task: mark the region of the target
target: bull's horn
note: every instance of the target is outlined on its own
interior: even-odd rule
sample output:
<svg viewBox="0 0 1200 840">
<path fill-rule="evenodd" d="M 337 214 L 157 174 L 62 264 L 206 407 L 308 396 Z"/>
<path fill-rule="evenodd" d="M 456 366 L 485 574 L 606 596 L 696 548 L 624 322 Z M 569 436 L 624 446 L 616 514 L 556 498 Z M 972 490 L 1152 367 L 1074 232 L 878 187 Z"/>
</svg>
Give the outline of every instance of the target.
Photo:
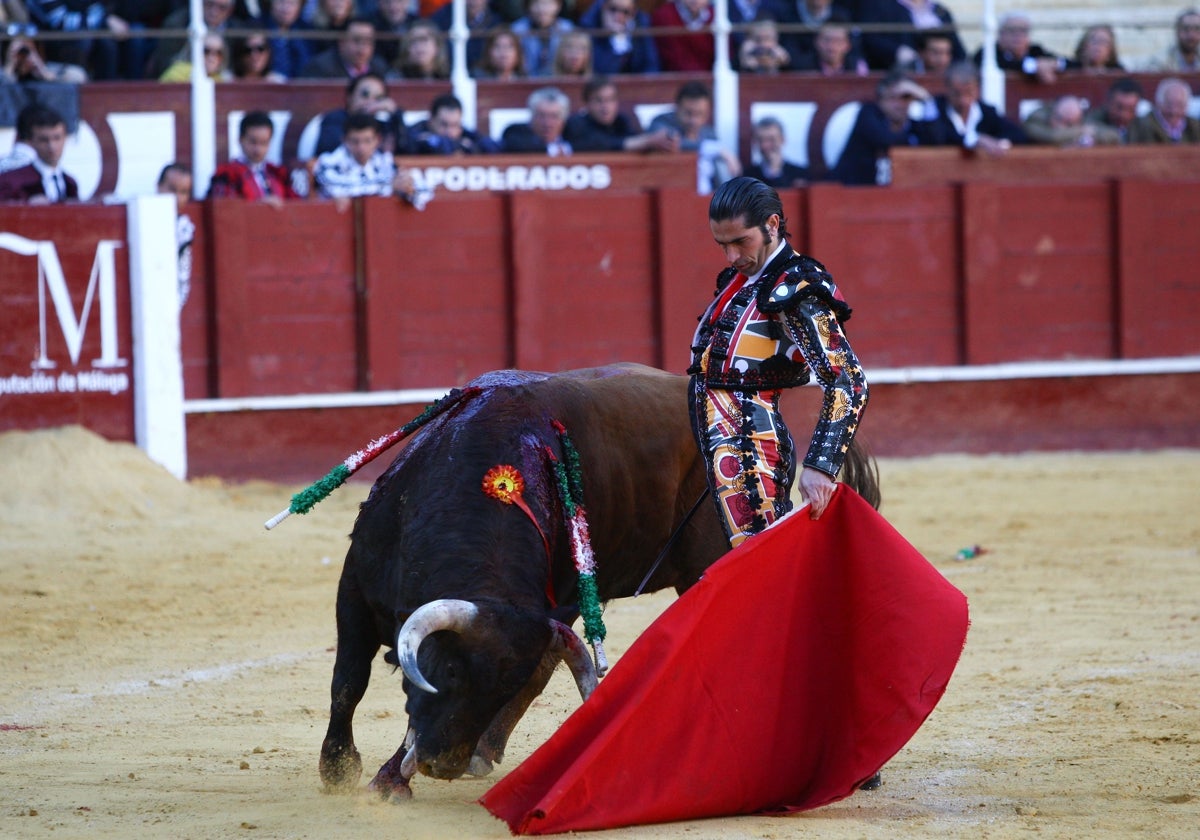
<svg viewBox="0 0 1200 840">
<path fill-rule="evenodd" d="M 424 678 L 419 669 L 417 654 L 422 641 L 432 633 L 443 630 L 467 633 L 478 617 L 478 607 L 469 601 L 450 599 L 440 599 L 423 605 L 411 614 L 398 633 L 396 648 L 397 658 L 403 672 L 414 685 L 427 692 L 437 694 L 437 689 Z"/>
<path fill-rule="evenodd" d="M 551 649 L 564 660 L 572 672 L 582 699 L 586 701 L 598 684 L 597 673 L 583 641 L 568 625 L 550 618 L 549 622 L 553 633 Z"/>
</svg>

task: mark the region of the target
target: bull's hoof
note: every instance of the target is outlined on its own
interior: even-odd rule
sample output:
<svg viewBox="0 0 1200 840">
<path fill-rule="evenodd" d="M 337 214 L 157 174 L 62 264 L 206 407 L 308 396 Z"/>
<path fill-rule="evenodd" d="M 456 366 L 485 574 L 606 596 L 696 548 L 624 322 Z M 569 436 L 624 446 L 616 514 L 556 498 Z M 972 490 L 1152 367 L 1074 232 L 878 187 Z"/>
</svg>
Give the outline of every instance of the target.
<svg viewBox="0 0 1200 840">
<path fill-rule="evenodd" d="M 362 772 L 362 763 L 360 755 L 355 747 L 338 745 L 334 746 L 323 745 L 319 765 L 320 776 L 324 784 L 324 792 L 329 793 L 348 793 L 356 788 Z"/>
<path fill-rule="evenodd" d="M 868 791 L 878 790 L 882 785 L 881 773 L 878 772 L 865 781 L 859 786 L 859 790 Z"/>
<path fill-rule="evenodd" d="M 413 793 L 409 781 L 402 779 L 385 777 L 382 770 L 368 786 L 369 790 L 378 796 L 381 800 L 395 804 L 406 802 L 412 799 Z"/>
<path fill-rule="evenodd" d="M 472 757 L 465 774 L 477 778 L 485 777 L 491 774 L 494 768 L 493 762 L 477 753 L 472 756 Z"/>
</svg>

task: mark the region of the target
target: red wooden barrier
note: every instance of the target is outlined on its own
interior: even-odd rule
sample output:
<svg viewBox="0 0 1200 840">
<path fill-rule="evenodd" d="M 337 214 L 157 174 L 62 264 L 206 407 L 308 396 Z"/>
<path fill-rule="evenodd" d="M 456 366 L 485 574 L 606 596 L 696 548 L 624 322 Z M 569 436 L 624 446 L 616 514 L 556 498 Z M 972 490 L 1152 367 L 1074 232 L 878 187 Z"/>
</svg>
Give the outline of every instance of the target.
<svg viewBox="0 0 1200 840">
<path fill-rule="evenodd" d="M 1120 224 L 1115 226 L 1117 240 L 1118 300 L 1118 350 L 1121 357 L 1134 358 L 1200 354 L 1200 256 L 1197 252 L 1197 232 L 1200 228 L 1200 181 L 1167 185 L 1142 181 L 1122 181 L 1117 186 L 1117 210 Z"/>
<path fill-rule="evenodd" d="M 964 235 L 966 363 L 971 364 L 1069 359 L 1102 359 L 1114 357 L 1116 324 L 1114 319 L 1115 257 L 1110 226 L 1113 218 L 1112 193 L 1110 185 L 1061 185 L 1055 188 L 969 184 L 963 188 Z"/>
<path fill-rule="evenodd" d="M 211 204 L 213 271 L 211 330 L 216 389 L 188 396 L 232 396 L 450 386 L 494 368 L 560 369 L 631 360 L 682 372 L 696 316 L 709 300 L 722 259 L 708 232 L 705 199 L 681 189 L 607 194 L 537 193 L 440 195 L 423 213 L 390 199 L 370 199 L 341 215 L 328 203 L 299 204 L 282 210 L 227 201 Z M 882 368 L 1200 354 L 1194 316 L 1200 309 L 1200 285 L 1193 270 L 1200 244 L 1186 232 L 1200 214 L 1200 191 L 1172 191 L 1170 202 L 1146 184 L 1067 184 L 1050 187 L 972 183 L 964 186 L 882 190 L 821 185 L 782 194 L 794 243 L 826 263 L 856 311 L 850 330 L 865 365 Z M 195 348 L 186 348 L 190 365 L 198 366 Z"/>
<path fill-rule="evenodd" d="M 951 147 L 896 147 L 891 153 L 893 186 L 904 187 L 974 183 L 1012 184 L 1091 183 L 1120 179 L 1140 179 L 1175 182 L 1193 180 L 1200 174 L 1200 145 L 1135 145 L 1131 146 L 1104 146 L 1063 150 L 1044 146 L 1021 146 L 1012 148 L 1003 157 L 993 157 Z"/>
<path fill-rule="evenodd" d="M 373 198 L 360 205 L 364 235 L 366 294 L 364 310 L 367 382 L 372 389 L 395 389 L 459 385 L 480 372 L 513 365 L 510 268 L 509 197 L 497 194 L 474 194 L 434 199 L 422 213 L 393 199 Z"/>
<path fill-rule="evenodd" d="M 358 334 L 356 292 L 355 233 L 352 214 L 339 214 L 331 204 L 297 202 L 283 209 L 224 198 L 211 203 L 209 246 L 213 255 L 214 291 L 212 324 L 215 338 L 217 394 L 227 397 L 268 394 L 352 391 L 357 387 Z"/>
<path fill-rule="evenodd" d="M 868 367 L 897 367 L 919 365 L 952 365 L 962 363 L 961 341 L 964 327 L 961 309 L 960 271 L 962 242 L 955 192 L 948 188 L 895 189 L 855 188 L 819 185 L 810 188 L 810 251 L 830 269 L 854 311 L 849 330 L 857 353 Z"/>
</svg>

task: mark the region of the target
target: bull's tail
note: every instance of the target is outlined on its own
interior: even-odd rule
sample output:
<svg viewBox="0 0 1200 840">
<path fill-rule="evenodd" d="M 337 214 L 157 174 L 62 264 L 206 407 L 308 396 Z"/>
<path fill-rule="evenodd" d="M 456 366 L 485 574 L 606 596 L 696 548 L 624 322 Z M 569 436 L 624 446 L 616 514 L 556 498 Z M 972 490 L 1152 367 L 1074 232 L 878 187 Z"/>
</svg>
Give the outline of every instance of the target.
<svg viewBox="0 0 1200 840">
<path fill-rule="evenodd" d="M 881 497 L 877 462 L 861 442 L 860 436 L 852 439 L 838 477 L 841 481 L 854 490 L 876 509 L 880 509 Z"/>
</svg>

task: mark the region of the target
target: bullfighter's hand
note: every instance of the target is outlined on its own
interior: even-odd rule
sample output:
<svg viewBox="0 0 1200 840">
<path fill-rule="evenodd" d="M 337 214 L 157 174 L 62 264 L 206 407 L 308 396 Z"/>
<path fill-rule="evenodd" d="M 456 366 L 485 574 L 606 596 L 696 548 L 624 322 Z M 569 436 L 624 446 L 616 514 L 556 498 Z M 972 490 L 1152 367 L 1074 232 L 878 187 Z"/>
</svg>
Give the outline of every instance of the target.
<svg viewBox="0 0 1200 840">
<path fill-rule="evenodd" d="M 819 519 L 824 512 L 832 496 L 836 486 L 835 482 L 825 473 L 809 467 L 803 467 L 800 476 L 800 488 L 803 498 L 810 504 L 810 517 L 814 520 Z"/>
</svg>

